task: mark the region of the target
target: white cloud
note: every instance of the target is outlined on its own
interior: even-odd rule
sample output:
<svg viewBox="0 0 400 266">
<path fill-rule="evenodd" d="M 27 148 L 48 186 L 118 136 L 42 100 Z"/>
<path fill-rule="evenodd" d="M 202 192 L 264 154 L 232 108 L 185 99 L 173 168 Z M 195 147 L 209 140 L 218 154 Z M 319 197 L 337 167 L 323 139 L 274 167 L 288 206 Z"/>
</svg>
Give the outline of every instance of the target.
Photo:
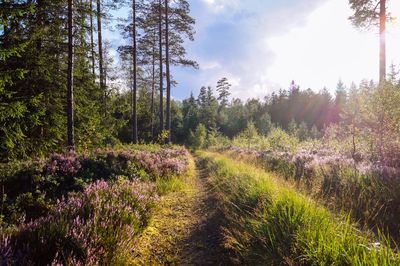
<svg viewBox="0 0 400 266">
<path fill-rule="evenodd" d="M 272 64 L 275 57 L 269 46 L 268 38 L 287 31 L 293 27 L 304 25 L 307 16 L 316 6 L 327 0 L 297 0 L 290 4 L 284 4 L 273 1 L 267 1 L 251 0 L 247 1 L 217 0 L 202 0 L 208 8 L 197 12 L 196 41 L 190 45 L 188 50 L 190 55 L 198 60 L 200 64 L 200 72 L 195 81 L 198 88 L 202 85 L 215 84 L 219 78 L 226 77 L 231 80 L 233 97 L 248 98 L 256 97 L 260 98 L 280 87 L 267 73 L 268 67 Z M 218 15 L 211 15 L 219 6 L 223 6 Z M 218 65 L 211 63 L 218 61 Z M 202 62 L 207 62 L 204 66 Z"/>
<path fill-rule="evenodd" d="M 198 60 L 201 69 L 197 72 L 191 71 L 177 73 L 177 81 L 182 83 L 182 95 L 193 89 L 198 89 L 203 85 L 215 85 L 219 78 L 228 77 L 233 85 L 231 95 L 245 99 L 254 97 L 261 98 L 275 90 L 288 88 L 293 79 L 304 89 L 309 87 L 315 90 L 319 90 L 326 86 L 331 92 L 335 89 L 337 81 L 341 78 L 347 85 L 353 81 L 357 83 L 364 79 L 378 79 L 378 36 L 376 32 L 363 32 L 353 27 L 348 19 L 352 12 L 349 7 L 348 0 L 250 0 L 246 1 L 230 0 L 193 0 L 197 34 L 195 42 L 187 46 L 190 57 Z M 400 24 L 397 20 L 394 25 L 388 26 L 387 46 L 388 66 L 391 62 L 400 65 Z M 400 17 L 400 1 L 389 1 L 389 8 L 394 16 Z"/>
<path fill-rule="evenodd" d="M 205 2 L 211 12 L 216 13 L 220 13 L 225 11 L 229 9 L 231 12 L 233 8 L 237 8 L 239 4 L 239 1 L 237 0 L 203 0 L 203 2 Z"/>
<path fill-rule="evenodd" d="M 202 62 L 199 62 L 200 68 L 202 70 L 212 70 L 219 69 L 221 68 L 221 64 L 219 62 L 215 61 L 206 61 Z"/>
</svg>

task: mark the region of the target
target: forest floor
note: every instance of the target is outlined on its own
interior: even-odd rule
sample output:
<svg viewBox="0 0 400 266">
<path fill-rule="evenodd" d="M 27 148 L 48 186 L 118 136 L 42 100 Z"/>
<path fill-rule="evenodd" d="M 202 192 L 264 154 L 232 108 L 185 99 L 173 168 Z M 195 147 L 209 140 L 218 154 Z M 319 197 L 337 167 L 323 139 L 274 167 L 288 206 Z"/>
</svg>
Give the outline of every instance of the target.
<svg viewBox="0 0 400 266">
<path fill-rule="evenodd" d="M 230 265 L 234 263 L 230 260 L 229 252 L 223 247 L 223 238 L 221 226 L 223 217 L 217 206 L 215 195 L 207 182 L 207 175 L 200 165 L 197 165 L 193 175 L 186 180 L 186 187 L 179 191 L 167 194 L 160 199 L 159 205 L 155 212 L 150 224 L 135 244 L 134 257 L 132 264 L 139 265 Z"/>
</svg>

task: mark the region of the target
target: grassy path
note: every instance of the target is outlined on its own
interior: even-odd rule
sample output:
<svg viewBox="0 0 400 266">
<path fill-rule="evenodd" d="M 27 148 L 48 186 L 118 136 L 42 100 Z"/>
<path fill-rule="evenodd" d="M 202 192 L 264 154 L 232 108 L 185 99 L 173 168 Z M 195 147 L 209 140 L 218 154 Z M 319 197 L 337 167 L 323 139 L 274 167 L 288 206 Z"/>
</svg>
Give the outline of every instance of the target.
<svg viewBox="0 0 400 266">
<path fill-rule="evenodd" d="M 134 257 L 130 264 L 137 265 L 313 265 L 399 265 L 400 255 L 386 246 L 384 242 L 376 244 L 376 240 L 355 228 L 346 217 L 334 215 L 314 201 L 275 176 L 250 164 L 229 158 L 222 154 L 210 152 L 199 152 L 197 167 L 192 159 L 190 169 L 186 179 L 165 188 L 168 193 L 161 197 L 159 205 L 155 210 L 151 223 L 134 244 Z"/>
<path fill-rule="evenodd" d="M 192 162 L 191 169 L 188 174 L 184 186 L 174 192 L 169 193 L 161 197 L 159 205 L 156 209 L 150 224 L 135 244 L 134 257 L 132 264 L 135 265 L 230 265 L 228 253 L 222 248 L 222 235 L 220 231 L 221 216 L 216 207 L 216 200 L 212 192 L 208 187 L 205 173 L 203 169 L 197 170 L 193 160 Z"/>
</svg>

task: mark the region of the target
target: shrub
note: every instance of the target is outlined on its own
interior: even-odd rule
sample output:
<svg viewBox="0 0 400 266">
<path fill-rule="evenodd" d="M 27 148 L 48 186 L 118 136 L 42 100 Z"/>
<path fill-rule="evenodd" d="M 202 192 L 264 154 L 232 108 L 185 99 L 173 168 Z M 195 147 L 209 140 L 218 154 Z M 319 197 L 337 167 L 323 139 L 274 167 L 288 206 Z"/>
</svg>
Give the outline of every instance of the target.
<svg viewBox="0 0 400 266">
<path fill-rule="evenodd" d="M 29 221 L 45 215 L 51 210 L 57 199 L 67 195 L 70 191 L 82 191 L 86 184 L 99 180 L 113 180 L 122 175 L 132 180 L 137 179 L 153 181 L 159 178 L 168 179 L 174 176 L 180 176 L 185 172 L 188 166 L 188 153 L 186 149 L 177 147 L 167 148 L 156 148 L 152 146 L 146 150 L 142 146 L 142 150 L 133 150 L 132 147 L 117 149 L 100 149 L 90 153 L 76 154 L 72 152 L 65 154 L 53 154 L 46 160 L 39 160 L 15 164 L 1 165 L 0 171 L 1 177 L 1 187 L 5 188 L 1 192 L 2 204 L 1 214 L 3 218 L 0 220 L 6 224 L 19 224 L 24 221 Z"/>
<path fill-rule="evenodd" d="M 48 265 L 52 263 L 89 265 L 102 264 L 118 264 L 129 256 L 130 245 L 133 238 L 139 234 L 148 223 L 150 210 L 154 205 L 157 198 L 154 186 L 149 184 L 137 181 L 129 181 L 125 179 L 119 179 L 111 184 L 104 181 L 98 181 L 87 186 L 83 192 L 71 194 L 67 199 L 63 199 L 57 203 L 56 208 L 47 216 L 21 226 L 18 232 L 11 236 L 11 238 L 3 236 L 2 241 L 4 246 L 0 250 L 0 257 L 5 258 L 5 264 L 26 264 L 33 263 L 41 265 Z"/>
<path fill-rule="evenodd" d="M 272 150 L 277 151 L 284 151 L 284 152 L 288 151 L 292 151 L 296 149 L 298 144 L 298 140 L 294 137 L 288 134 L 283 130 L 279 128 L 273 128 L 270 133 L 267 137 L 267 143 L 269 144 L 269 148 Z"/>
<path fill-rule="evenodd" d="M 199 124 L 196 129 L 194 133 L 191 130 L 189 139 L 190 145 L 190 147 L 194 150 L 196 150 L 201 149 L 205 147 L 205 143 L 207 135 L 207 131 L 204 125 L 203 124 Z"/>
</svg>

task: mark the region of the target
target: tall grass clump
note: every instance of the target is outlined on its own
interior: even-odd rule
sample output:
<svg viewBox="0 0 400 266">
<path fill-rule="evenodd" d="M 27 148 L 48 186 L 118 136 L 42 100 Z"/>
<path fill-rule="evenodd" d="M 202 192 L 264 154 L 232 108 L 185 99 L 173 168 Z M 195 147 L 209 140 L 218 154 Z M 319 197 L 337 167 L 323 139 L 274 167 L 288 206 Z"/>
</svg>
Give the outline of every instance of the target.
<svg viewBox="0 0 400 266">
<path fill-rule="evenodd" d="M 226 219 L 225 232 L 225 244 L 237 254 L 240 262 L 252 265 L 280 265 L 284 264 L 289 265 L 397 265 L 400 261 L 399 255 L 393 251 L 384 237 L 377 239 L 371 233 L 358 231 L 351 223 L 348 217 L 334 216 L 326 209 L 319 206 L 309 198 L 299 194 L 284 181 L 275 178 L 263 171 L 252 166 L 229 159 L 225 156 L 214 153 L 199 153 L 200 157 L 209 174 L 209 180 L 219 196 L 220 203 Z"/>
</svg>

